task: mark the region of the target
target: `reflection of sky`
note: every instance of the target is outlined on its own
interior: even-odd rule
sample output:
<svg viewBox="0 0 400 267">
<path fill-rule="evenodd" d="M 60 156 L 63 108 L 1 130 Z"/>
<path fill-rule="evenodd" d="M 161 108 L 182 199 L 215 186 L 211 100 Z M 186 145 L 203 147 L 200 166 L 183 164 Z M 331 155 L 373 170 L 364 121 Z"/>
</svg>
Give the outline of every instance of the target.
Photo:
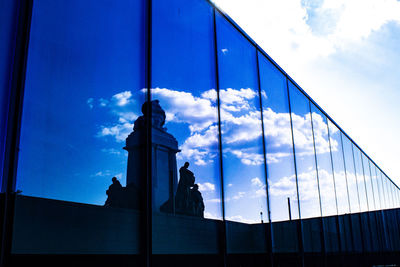
<svg viewBox="0 0 400 267">
<path fill-rule="evenodd" d="M 138 114 L 143 95 L 139 91 L 143 86 L 141 71 L 143 60 L 141 53 L 141 33 L 140 24 L 141 16 L 136 15 L 141 9 L 140 5 L 141 1 L 117 2 L 110 3 L 105 10 L 101 5 L 97 10 L 97 1 L 36 1 L 33 11 L 24 103 L 17 188 L 22 190 L 24 194 L 91 203 L 103 204 L 106 196 L 105 192 L 114 174 L 124 179 L 126 170 L 126 157 L 122 149 L 123 143 L 108 137 L 101 138 L 101 133 L 115 121 L 131 128 L 132 121 Z M 121 99 L 129 95 L 118 95 L 129 90 L 132 95 L 128 104 Z"/>
</svg>

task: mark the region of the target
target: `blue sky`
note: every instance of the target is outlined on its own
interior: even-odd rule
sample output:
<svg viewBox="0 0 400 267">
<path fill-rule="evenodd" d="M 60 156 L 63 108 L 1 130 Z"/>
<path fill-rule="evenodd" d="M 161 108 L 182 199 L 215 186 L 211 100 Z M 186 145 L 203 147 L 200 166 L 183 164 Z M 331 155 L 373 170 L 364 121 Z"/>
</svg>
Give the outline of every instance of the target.
<svg viewBox="0 0 400 267">
<path fill-rule="evenodd" d="M 215 0 L 214 2 L 228 14 L 306 91 L 363 149 L 394 181 L 400 184 L 400 176 L 398 131 L 400 131 L 399 109 L 400 93 L 400 78 L 399 71 L 400 53 L 397 47 L 400 42 L 400 2 L 395 0 L 345 0 L 307 1 L 285 0 L 281 1 L 255 0 L 244 1 L 236 0 Z"/>
</svg>

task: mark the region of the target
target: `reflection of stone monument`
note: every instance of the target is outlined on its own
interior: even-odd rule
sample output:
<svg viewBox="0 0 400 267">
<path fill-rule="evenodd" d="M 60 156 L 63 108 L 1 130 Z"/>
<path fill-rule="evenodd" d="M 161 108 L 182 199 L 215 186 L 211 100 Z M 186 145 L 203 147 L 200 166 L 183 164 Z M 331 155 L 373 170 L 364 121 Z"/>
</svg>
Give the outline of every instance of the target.
<svg viewBox="0 0 400 267">
<path fill-rule="evenodd" d="M 133 132 L 127 137 L 124 149 L 128 151 L 128 159 L 126 187 L 122 187 L 114 176 L 113 183 L 107 191 L 108 198 L 104 206 L 140 209 L 141 191 L 146 190 L 144 182 L 146 178 L 146 137 L 149 114 L 146 113 L 151 107 L 152 114 L 151 118 L 152 178 L 152 206 L 153 211 L 159 211 L 167 213 L 175 213 L 199 217 L 204 217 L 204 204 L 202 196 L 198 189 L 198 185 L 194 184 L 195 180 L 194 174 L 188 168 L 190 163 L 186 162 L 179 170 L 180 176 L 179 184 L 177 177 L 177 170 L 176 153 L 180 152 L 177 141 L 171 134 L 167 133 L 163 126 L 165 122 L 166 116 L 160 105 L 158 100 L 144 103 L 142 107 L 142 115 L 135 121 Z"/>
<path fill-rule="evenodd" d="M 153 210 L 159 210 L 162 204 L 173 197 L 177 187 L 177 172 L 176 153 L 179 152 L 177 140 L 170 134 L 165 131 L 164 125 L 166 116 L 160 105 L 158 100 L 154 100 L 150 102 L 152 112 L 151 123 L 151 127 L 152 134 L 151 138 L 152 146 L 152 178 L 153 182 L 152 186 L 153 190 L 152 195 Z M 145 102 L 142 107 L 142 111 L 143 115 L 138 118 L 135 122 L 133 131 L 126 140 L 126 147 L 123 148 L 128 151 L 127 182 L 127 187 L 131 186 L 145 190 L 143 180 L 146 177 L 145 172 L 145 155 L 146 125 L 148 117 L 147 113 L 149 102 Z"/>
</svg>

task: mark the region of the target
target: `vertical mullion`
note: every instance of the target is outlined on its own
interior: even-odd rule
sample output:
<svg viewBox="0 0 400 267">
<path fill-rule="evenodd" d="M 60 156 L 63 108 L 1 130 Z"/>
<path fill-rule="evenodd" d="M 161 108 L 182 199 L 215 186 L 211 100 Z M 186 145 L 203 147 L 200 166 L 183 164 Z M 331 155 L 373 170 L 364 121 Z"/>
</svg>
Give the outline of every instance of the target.
<svg viewBox="0 0 400 267">
<path fill-rule="evenodd" d="M 222 219 L 223 219 L 222 226 L 222 231 L 220 235 L 220 249 L 222 253 L 223 259 L 223 266 L 227 266 L 227 239 L 226 232 L 225 209 L 225 201 L 224 188 L 223 171 L 222 136 L 221 125 L 220 102 L 220 94 L 219 73 L 218 50 L 217 32 L 216 17 L 216 10 L 213 6 L 213 22 L 214 44 L 215 70 L 216 80 L 217 102 L 218 124 L 219 158 L 221 195 L 221 199 Z"/>
<path fill-rule="evenodd" d="M 343 134 L 340 130 L 340 135 L 341 143 L 343 158 L 344 167 L 346 184 L 348 200 L 349 210 L 350 215 L 349 216 L 350 222 L 349 224 L 350 236 L 352 251 L 356 250 L 355 249 L 353 231 L 353 229 L 351 221 L 351 213 L 352 213 L 351 209 L 350 198 L 348 181 L 347 176 L 346 159 L 344 150 L 343 139 Z M 342 216 L 347 216 L 345 215 L 344 215 Z"/>
<path fill-rule="evenodd" d="M 294 162 L 294 166 L 296 182 L 297 201 L 298 207 L 299 219 L 298 228 L 297 226 L 298 231 L 298 235 L 299 251 L 301 259 L 301 263 L 303 267 L 304 265 L 304 254 L 303 237 L 303 233 L 301 215 L 301 211 L 299 194 L 298 179 L 297 168 L 296 157 L 294 140 L 293 125 L 292 116 L 291 105 L 289 88 L 288 79 L 289 79 L 286 75 L 286 85 L 288 100 L 289 113 L 290 117 L 290 122 L 292 141 L 293 158 Z"/>
<path fill-rule="evenodd" d="M 149 104 L 146 106 L 148 117 L 146 121 L 146 183 L 144 205 L 144 211 L 143 222 L 145 230 L 143 237 L 142 244 L 144 248 L 144 266 L 148 267 L 152 267 L 152 166 L 152 124 L 151 120 L 152 116 L 152 109 L 150 104 L 151 99 L 152 73 L 152 0 L 147 0 L 146 3 L 147 14 L 146 27 L 146 50 L 146 62 L 147 66 L 146 71 L 146 82 L 145 86 L 147 89 L 147 93 L 146 100 Z"/>
<path fill-rule="evenodd" d="M 0 256 L 0 266 L 9 266 L 9 257 L 11 253 L 11 249 L 14 213 L 15 193 L 16 178 L 18 159 L 23 102 L 26 70 L 27 63 L 30 29 L 33 5 L 32 0 L 18 0 L 15 16 L 15 28 L 16 32 L 15 39 L 13 40 L 15 48 L 12 61 L 9 67 L 11 70 L 11 79 L 9 105 L 5 142 L 3 180 L 2 188 L 5 192 L 4 211 L 1 233 Z"/>
<path fill-rule="evenodd" d="M 266 186 L 266 193 L 268 220 L 268 235 L 266 236 L 268 244 L 268 249 L 267 253 L 269 253 L 270 257 L 270 262 L 271 266 L 274 266 L 273 262 L 272 245 L 272 229 L 271 218 L 270 205 L 269 196 L 268 173 L 268 169 L 266 155 L 266 147 L 265 136 L 264 127 L 263 110 L 263 106 L 261 90 L 260 70 L 259 65 L 259 52 L 257 48 L 256 51 L 257 73 L 258 85 L 258 89 L 260 108 L 261 118 L 262 138 L 263 150 L 264 170 Z"/>
<path fill-rule="evenodd" d="M 308 101 L 310 115 L 311 125 L 313 143 L 314 155 L 316 172 L 317 180 L 318 193 L 320 209 L 320 218 L 321 234 L 320 232 L 321 240 L 321 250 L 324 256 L 325 265 L 327 264 L 326 259 L 327 261 L 326 254 L 325 233 L 325 228 L 324 223 L 322 217 L 323 213 L 322 212 L 322 205 L 320 188 L 319 177 L 318 165 L 317 154 L 315 144 L 315 140 L 313 124 L 313 119 L 312 115 L 311 104 L 309 100 Z"/>
</svg>

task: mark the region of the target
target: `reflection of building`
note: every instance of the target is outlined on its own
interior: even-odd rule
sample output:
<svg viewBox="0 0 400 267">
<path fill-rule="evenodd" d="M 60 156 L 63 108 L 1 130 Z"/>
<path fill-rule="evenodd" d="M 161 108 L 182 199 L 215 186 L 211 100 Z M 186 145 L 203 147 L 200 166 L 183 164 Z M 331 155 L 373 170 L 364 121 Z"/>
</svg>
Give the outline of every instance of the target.
<svg viewBox="0 0 400 267">
<path fill-rule="evenodd" d="M 5 22 L 0 30 L 0 51 L 6 60 L 0 62 L 1 96 L 1 186 L 2 265 L 7 266 L 37 263 L 50 266 L 64 262 L 71 265 L 116 266 L 120 265 L 183 266 L 320 266 L 394 264 L 399 262 L 400 236 L 399 188 L 385 174 L 296 83 L 229 18 L 205 0 L 158 0 L 136 1 L 52 0 L 14 1 L 6 0 L 0 16 Z M 159 207 L 174 195 L 178 181 L 177 169 L 186 161 L 190 162 L 205 203 L 205 219 L 179 214 L 160 212 Z M 103 207 L 105 192 L 113 175 L 124 181 L 126 172 L 126 184 L 139 206 L 134 209 Z M 156 98 L 166 113 L 161 111 L 142 104 Z M 152 124 L 146 123 L 146 116 L 151 117 Z M 126 139 L 125 154 L 121 152 Z M 265 216 L 261 223 L 260 212 Z"/>
</svg>

